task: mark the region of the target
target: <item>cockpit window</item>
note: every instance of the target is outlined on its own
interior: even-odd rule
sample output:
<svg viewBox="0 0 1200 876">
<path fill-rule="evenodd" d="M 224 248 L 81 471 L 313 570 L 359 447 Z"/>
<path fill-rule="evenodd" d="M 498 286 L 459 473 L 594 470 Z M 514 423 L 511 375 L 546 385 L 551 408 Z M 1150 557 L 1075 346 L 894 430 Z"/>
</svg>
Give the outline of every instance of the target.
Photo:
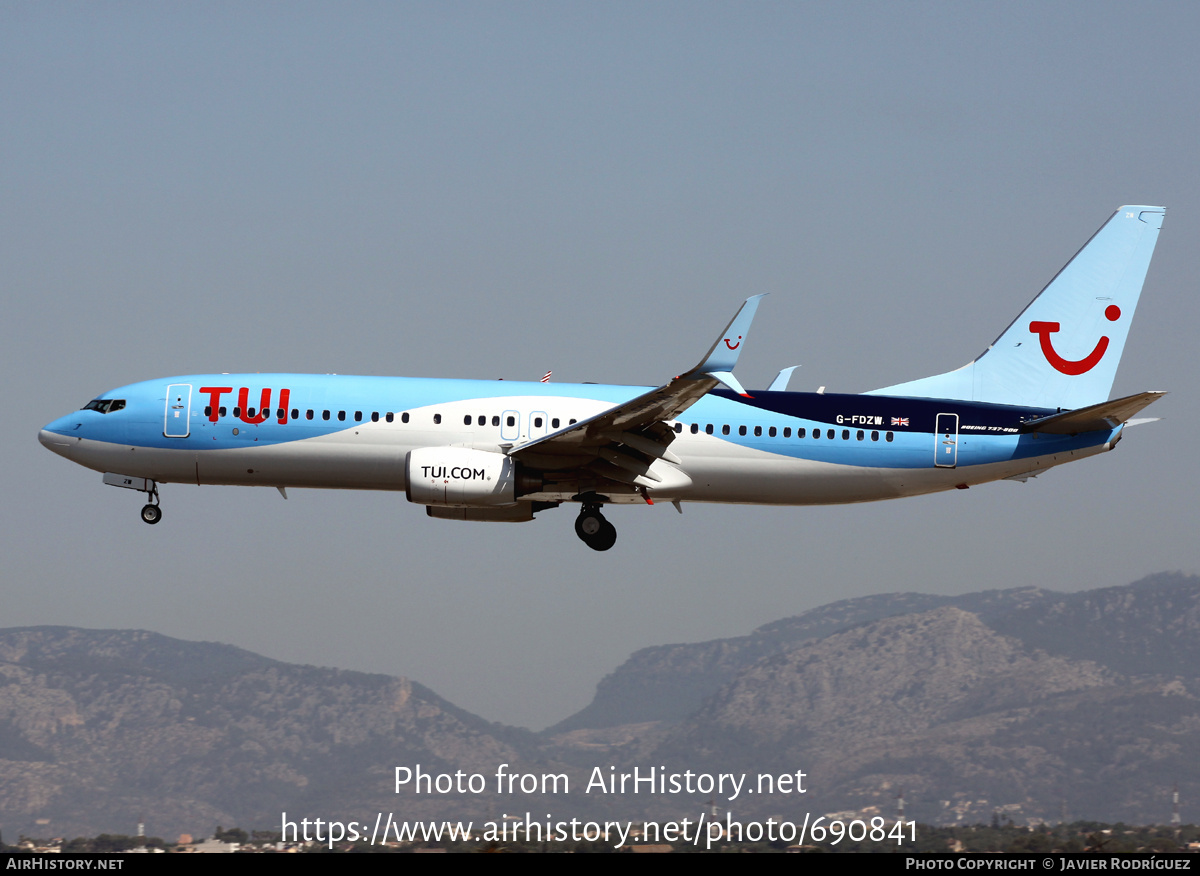
<svg viewBox="0 0 1200 876">
<path fill-rule="evenodd" d="M 124 409 L 127 401 L 119 399 L 96 399 L 91 401 L 81 409 L 84 410 L 93 410 L 103 414 L 114 412 Z"/>
</svg>

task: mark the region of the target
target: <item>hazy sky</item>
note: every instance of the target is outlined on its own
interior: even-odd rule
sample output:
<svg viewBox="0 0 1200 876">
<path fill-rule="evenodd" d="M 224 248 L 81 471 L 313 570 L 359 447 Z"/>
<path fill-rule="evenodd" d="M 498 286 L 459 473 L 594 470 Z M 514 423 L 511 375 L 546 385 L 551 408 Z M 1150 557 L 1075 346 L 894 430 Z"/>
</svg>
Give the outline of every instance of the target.
<svg viewBox="0 0 1200 876">
<path fill-rule="evenodd" d="M 282 660 L 408 675 L 484 718 L 540 728 L 586 705 L 596 682 L 640 646 L 735 635 L 838 598 L 899 590 L 949 593 L 1032 584 L 1064 590 L 1116 585 L 1162 569 L 1200 570 L 1197 389 L 1200 84 L 1194 53 L 1200 8 L 1190 3 L 358 3 L 43 3 L 0 3 L 0 264 L 4 371 L 14 379 L 2 425 L 8 459 L 2 522 L 3 626 L 49 624 L 148 629 L 176 637 L 227 642 Z M 522 525 L 436 522 L 395 494 L 237 488 L 165 486 L 160 526 L 140 523 L 141 494 L 118 490 L 37 445 L 37 428 L 112 387 L 154 377 L 205 371 L 294 371 L 470 377 L 657 384 L 695 363 L 745 296 L 769 291 L 737 373 L 746 387 L 764 387 L 780 367 L 800 363 L 791 388 L 857 392 L 958 367 L 982 350 L 1119 204 L 1166 204 L 1169 210 L 1113 394 L 1171 390 L 1150 412 L 1164 421 L 1131 430 L 1117 452 L 1057 469 L 1028 484 L 1003 483 L 899 502 L 830 508 L 632 507 L 612 510 L 620 541 L 603 555 L 577 541 L 567 507 Z"/>
</svg>

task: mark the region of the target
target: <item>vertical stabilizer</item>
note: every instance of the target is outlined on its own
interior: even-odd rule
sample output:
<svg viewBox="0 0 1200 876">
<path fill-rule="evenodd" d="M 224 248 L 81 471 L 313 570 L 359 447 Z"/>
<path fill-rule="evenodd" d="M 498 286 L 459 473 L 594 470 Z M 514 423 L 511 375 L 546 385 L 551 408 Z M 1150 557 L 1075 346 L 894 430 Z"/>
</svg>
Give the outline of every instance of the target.
<svg viewBox="0 0 1200 876">
<path fill-rule="evenodd" d="M 1162 206 L 1122 206 L 992 344 L 971 363 L 947 373 L 874 390 L 868 394 L 957 399 L 1037 407 L 1078 408 L 1107 400 L 1166 210 Z"/>
</svg>

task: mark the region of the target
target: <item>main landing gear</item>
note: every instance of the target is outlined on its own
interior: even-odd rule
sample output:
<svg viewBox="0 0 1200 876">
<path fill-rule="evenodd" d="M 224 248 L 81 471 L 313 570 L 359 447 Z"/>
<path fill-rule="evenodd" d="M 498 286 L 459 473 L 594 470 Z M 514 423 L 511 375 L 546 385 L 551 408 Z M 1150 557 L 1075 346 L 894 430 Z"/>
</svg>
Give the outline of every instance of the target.
<svg viewBox="0 0 1200 876">
<path fill-rule="evenodd" d="M 575 529 L 579 538 L 592 549 L 598 551 L 605 551 L 614 546 L 617 537 L 616 528 L 601 514 L 600 505 L 594 504 L 584 504 L 575 522 Z"/>
</svg>

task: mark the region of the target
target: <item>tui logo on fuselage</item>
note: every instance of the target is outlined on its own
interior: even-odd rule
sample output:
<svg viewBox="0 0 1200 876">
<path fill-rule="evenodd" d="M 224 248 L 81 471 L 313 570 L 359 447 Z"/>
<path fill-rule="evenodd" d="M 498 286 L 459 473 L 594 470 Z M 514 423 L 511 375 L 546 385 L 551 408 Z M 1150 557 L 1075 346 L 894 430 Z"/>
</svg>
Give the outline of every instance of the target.
<svg viewBox="0 0 1200 876">
<path fill-rule="evenodd" d="M 261 390 L 257 412 L 252 415 L 248 406 L 250 389 L 242 386 L 238 391 L 238 402 L 235 412 L 239 419 L 248 424 L 254 425 L 264 422 L 270 415 L 272 388 L 265 388 Z M 210 387 L 206 386 L 199 389 L 199 393 L 208 395 L 210 399 L 208 419 L 215 424 L 219 418 L 221 395 L 234 392 L 232 387 Z M 279 391 L 279 424 L 285 424 L 288 420 L 288 407 L 290 403 L 290 389 L 284 388 Z"/>
</svg>

